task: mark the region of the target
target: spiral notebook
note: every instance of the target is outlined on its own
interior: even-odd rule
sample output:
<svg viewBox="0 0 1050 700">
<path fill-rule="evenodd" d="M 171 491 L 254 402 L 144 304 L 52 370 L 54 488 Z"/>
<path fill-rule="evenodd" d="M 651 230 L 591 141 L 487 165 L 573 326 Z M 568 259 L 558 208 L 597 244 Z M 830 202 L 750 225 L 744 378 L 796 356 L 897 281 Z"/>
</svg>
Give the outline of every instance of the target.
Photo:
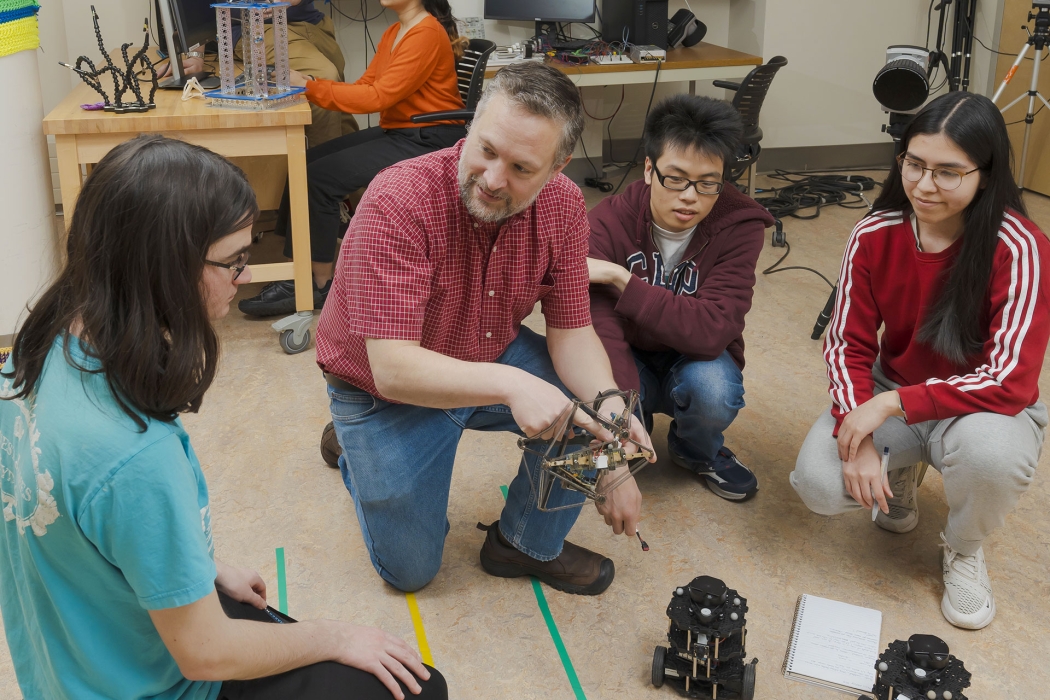
<svg viewBox="0 0 1050 700">
<path fill-rule="evenodd" d="M 881 612 L 803 593 L 798 599 L 788 648 L 783 666 L 783 674 L 789 678 L 853 694 L 871 693 L 876 677 L 875 665 L 880 652 Z"/>
</svg>

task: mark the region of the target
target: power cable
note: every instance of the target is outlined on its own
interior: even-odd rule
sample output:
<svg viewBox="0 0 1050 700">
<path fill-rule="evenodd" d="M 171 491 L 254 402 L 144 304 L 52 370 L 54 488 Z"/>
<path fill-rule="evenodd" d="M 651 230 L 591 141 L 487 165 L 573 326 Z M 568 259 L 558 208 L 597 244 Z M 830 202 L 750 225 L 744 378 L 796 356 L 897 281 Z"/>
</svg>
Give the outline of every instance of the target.
<svg viewBox="0 0 1050 700">
<path fill-rule="evenodd" d="M 795 266 L 777 267 L 790 255 L 791 249 L 790 244 L 783 238 L 782 245 L 786 248 L 786 252 L 772 265 L 762 271 L 763 276 L 791 270 L 798 270 L 810 272 L 818 276 L 828 284 L 830 288 L 834 289 L 835 285 L 823 274 L 815 269 L 803 266 Z M 780 229 L 780 219 L 775 222 L 778 226 L 778 230 L 781 234 L 783 229 Z"/>
<path fill-rule="evenodd" d="M 622 186 L 632 169 L 638 164 L 637 159 L 644 142 L 644 138 L 639 140 L 638 146 L 621 179 L 612 193 L 616 194 Z M 658 60 L 657 64 L 651 93 L 643 121 L 643 125 L 650 112 L 663 62 Z"/>
<path fill-rule="evenodd" d="M 774 217 L 778 219 L 789 216 L 805 220 L 818 218 L 822 206 L 836 205 L 851 209 L 870 209 L 870 202 L 864 197 L 863 192 L 873 189 L 878 183 L 870 177 L 859 175 L 815 175 L 777 169 L 769 178 L 789 182 L 785 187 L 764 190 L 772 195 L 755 197 L 755 201 L 767 208 Z M 811 215 L 803 215 L 798 212 L 809 209 L 816 209 Z"/>
</svg>

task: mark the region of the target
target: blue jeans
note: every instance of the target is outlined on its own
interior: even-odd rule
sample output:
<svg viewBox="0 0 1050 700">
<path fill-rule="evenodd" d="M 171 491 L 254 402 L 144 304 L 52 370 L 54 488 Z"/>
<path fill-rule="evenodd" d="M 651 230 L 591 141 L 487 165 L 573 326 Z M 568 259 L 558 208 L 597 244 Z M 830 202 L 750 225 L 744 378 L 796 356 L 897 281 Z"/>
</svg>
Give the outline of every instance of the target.
<svg viewBox="0 0 1050 700">
<path fill-rule="evenodd" d="M 449 530 L 447 510 L 451 478 L 458 443 L 464 429 L 521 433 L 506 405 L 493 405 L 445 410 L 385 402 L 363 391 L 348 392 L 329 386 L 330 408 L 336 434 L 343 453 L 338 461 L 344 482 L 353 499 L 362 533 L 374 568 L 384 580 L 402 591 L 416 591 L 431 581 L 440 569 L 445 538 Z M 499 521 L 500 533 L 520 551 L 538 560 L 549 561 L 560 555 L 565 538 L 581 511 L 575 508 L 554 512 L 540 512 L 536 506 L 539 471 L 533 457 L 527 466 L 520 462 Z M 544 337 L 522 326 L 518 336 L 495 362 L 525 370 L 570 394 L 556 375 Z M 583 494 L 554 487 L 548 506 L 583 504 Z"/>
<path fill-rule="evenodd" d="M 744 392 L 742 372 L 726 350 L 716 360 L 706 361 L 692 360 L 674 352 L 658 353 L 647 353 L 635 350 L 634 355 L 641 382 L 641 403 L 650 431 L 652 413 L 663 413 L 673 418 L 667 438 L 669 449 L 690 467 L 700 469 L 711 463 L 724 443 L 724 432 L 744 406 Z"/>
</svg>

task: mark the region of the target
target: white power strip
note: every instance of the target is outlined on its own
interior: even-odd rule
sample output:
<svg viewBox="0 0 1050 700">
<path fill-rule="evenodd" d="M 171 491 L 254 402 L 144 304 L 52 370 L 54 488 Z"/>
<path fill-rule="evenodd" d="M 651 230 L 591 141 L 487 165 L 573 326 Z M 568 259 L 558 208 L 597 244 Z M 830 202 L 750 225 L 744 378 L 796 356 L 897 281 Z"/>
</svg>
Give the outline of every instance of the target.
<svg viewBox="0 0 1050 700">
<path fill-rule="evenodd" d="M 602 65 L 629 64 L 633 62 L 628 55 L 620 54 L 618 55 L 607 55 L 591 56 L 590 60 L 594 63 Z"/>
</svg>

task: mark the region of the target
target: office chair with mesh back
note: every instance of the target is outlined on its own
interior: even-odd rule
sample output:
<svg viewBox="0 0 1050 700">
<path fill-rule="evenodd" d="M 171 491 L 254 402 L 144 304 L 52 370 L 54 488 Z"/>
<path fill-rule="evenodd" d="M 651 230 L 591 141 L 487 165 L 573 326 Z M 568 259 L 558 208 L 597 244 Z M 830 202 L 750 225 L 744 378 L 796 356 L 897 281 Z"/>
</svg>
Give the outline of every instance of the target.
<svg viewBox="0 0 1050 700">
<path fill-rule="evenodd" d="M 736 162 L 729 165 L 729 180 L 734 183 L 748 170 L 748 194 L 753 194 L 755 177 L 755 166 L 761 151 L 762 131 L 759 126 L 759 117 L 762 105 L 774 77 L 778 70 L 787 64 L 787 59 L 782 56 L 775 56 L 767 63 L 752 70 L 740 83 L 718 80 L 713 81 L 714 86 L 736 91 L 732 103 L 743 119 L 744 127 L 741 146 L 738 152 Z"/>
<path fill-rule="evenodd" d="M 488 58 L 497 46 L 492 41 L 481 39 L 470 39 L 462 57 L 457 61 L 456 68 L 458 87 L 466 109 L 425 113 L 414 115 L 410 118 L 413 123 L 422 123 L 451 120 L 471 121 L 481 95 Z"/>
</svg>

